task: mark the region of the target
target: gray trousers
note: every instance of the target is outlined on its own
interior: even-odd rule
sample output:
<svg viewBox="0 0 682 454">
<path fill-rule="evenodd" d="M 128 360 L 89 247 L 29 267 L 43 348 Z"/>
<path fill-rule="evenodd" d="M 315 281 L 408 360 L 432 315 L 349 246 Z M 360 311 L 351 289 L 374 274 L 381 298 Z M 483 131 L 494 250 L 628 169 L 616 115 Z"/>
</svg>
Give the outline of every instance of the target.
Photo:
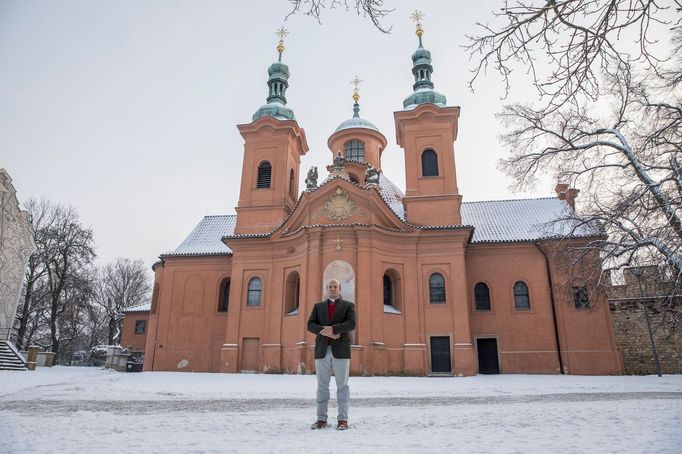
<svg viewBox="0 0 682 454">
<path fill-rule="evenodd" d="M 348 384 L 349 374 L 350 359 L 340 359 L 334 358 L 331 351 L 331 347 L 328 346 L 324 359 L 315 359 L 316 368 L 317 386 L 316 403 L 317 401 L 317 419 L 325 421 L 327 420 L 328 405 L 330 397 L 330 392 L 329 388 L 332 370 L 334 370 L 337 392 L 338 416 L 337 421 L 348 421 L 348 415 L 350 393 Z"/>
</svg>

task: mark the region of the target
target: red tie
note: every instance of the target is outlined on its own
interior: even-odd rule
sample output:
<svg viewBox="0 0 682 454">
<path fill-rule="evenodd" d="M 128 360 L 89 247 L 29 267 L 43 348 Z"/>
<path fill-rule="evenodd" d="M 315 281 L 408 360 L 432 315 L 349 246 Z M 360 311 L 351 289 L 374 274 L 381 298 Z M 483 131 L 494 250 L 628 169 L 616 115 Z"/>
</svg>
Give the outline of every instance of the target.
<svg viewBox="0 0 682 454">
<path fill-rule="evenodd" d="M 329 301 L 328 308 L 329 319 L 330 323 L 333 318 L 334 314 L 335 314 L 336 302 L 330 299 Z"/>
</svg>

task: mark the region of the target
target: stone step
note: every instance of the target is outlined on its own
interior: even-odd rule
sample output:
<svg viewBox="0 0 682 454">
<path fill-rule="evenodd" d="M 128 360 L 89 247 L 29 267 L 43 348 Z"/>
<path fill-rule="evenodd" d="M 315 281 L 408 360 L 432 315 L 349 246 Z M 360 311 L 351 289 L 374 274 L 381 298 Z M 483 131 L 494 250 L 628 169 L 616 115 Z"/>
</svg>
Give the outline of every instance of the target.
<svg viewBox="0 0 682 454">
<path fill-rule="evenodd" d="M 16 367 L 5 365 L 0 364 L 0 370 L 9 370 L 26 371 L 28 370 L 26 367 L 22 366 L 16 366 Z"/>
<path fill-rule="evenodd" d="M 4 341 L 0 342 L 0 370 L 27 370 L 23 358 L 18 355 L 11 346 Z"/>
</svg>

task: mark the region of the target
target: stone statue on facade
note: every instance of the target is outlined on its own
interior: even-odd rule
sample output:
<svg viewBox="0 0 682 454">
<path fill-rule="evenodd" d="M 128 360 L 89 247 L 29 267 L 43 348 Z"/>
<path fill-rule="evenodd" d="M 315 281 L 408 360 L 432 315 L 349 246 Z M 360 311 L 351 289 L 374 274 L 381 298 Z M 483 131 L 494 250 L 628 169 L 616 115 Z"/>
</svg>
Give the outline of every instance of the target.
<svg viewBox="0 0 682 454">
<path fill-rule="evenodd" d="M 378 186 L 380 179 L 380 170 L 378 170 L 370 163 L 367 168 L 365 172 L 365 186 L 374 185 Z"/>
<path fill-rule="evenodd" d="M 16 313 L 27 263 L 29 258 L 36 250 L 31 220 L 28 212 L 20 210 L 16 192 L 12 184 L 12 180 L 4 167 L 0 172 L 0 341 L 9 341 Z"/>
<path fill-rule="evenodd" d="M 333 162 L 333 166 L 338 169 L 342 169 L 345 167 L 346 159 L 340 151 L 339 151 L 335 157 Z"/>
<path fill-rule="evenodd" d="M 316 166 L 312 166 L 309 170 L 305 181 L 307 191 L 311 191 L 317 188 L 318 172 L 318 170 Z"/>
<path fill-rule="evenodd" d="M 330 173 L 328 179 L 339 177 L 348 181 L 351 179 L 345 169 L 346 159 L 340 151 L 338 151 L 335 157 L 331 166 L 327 166 L 327 169 Z"/>
</svg>

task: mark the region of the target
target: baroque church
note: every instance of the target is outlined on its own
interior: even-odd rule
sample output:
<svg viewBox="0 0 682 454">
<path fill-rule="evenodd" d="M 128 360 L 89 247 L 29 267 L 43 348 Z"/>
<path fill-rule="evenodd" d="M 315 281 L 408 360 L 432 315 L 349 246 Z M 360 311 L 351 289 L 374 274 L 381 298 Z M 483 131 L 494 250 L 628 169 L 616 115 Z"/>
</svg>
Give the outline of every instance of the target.
<svg viewBox="0 0 682 454">
<path fill-rule="evenodd" d="M 423 27 L 417 22 L 418 49 L 412 54 L 414 89 L 403 102 L 404 109 L 394 112 L 397 143 L 405 155 L 405 193 L 382 172 L 382 154 L 389 141 L 372 123 L 360 117 L 356 83 L 354 113 L 329 136 L 329 175 L 321 179 L 316 168 L 308 170 L 303 193 L 298 192 L 302 158 L 309 150 L 304 129 L 300 127 L 286 99 L 290 69 L 282 61 L 284 30 L 280 33 L 278 60 L 268 68 L 268 101 L 255 112 L 250 123 L 236 126 L 245 141 L 237 215 L 205 216 L 181 244 L 154 264 L 155 279 L 147 331 L 144 371 L 167 371 L 308 373 L 314 370 L 314 335 L 307 331 L 307 318 L 314 304 L 324 298 L 325 283 L 332 277 L 340 281 L 342 296 L 356 305 L 357 327 L 353 335 L 351 373 L 357 375 L 471 375 L 487 373 L 522 373 L 621 374 L 623 363 L 616 348 L 605 291 L 593 286 L 585 266 L 568 266 L 564 252 L 601 234 L 599 230 L 562 220 L 574 207 L 578 191 L 560 183 L 555 197 L 466 203 L 458 191 L 454 144 L 457 138 L 460 107 L 448 105 L 446 97 L 434 89 L 431 52 L 422 46 Z"/>
</svg>

